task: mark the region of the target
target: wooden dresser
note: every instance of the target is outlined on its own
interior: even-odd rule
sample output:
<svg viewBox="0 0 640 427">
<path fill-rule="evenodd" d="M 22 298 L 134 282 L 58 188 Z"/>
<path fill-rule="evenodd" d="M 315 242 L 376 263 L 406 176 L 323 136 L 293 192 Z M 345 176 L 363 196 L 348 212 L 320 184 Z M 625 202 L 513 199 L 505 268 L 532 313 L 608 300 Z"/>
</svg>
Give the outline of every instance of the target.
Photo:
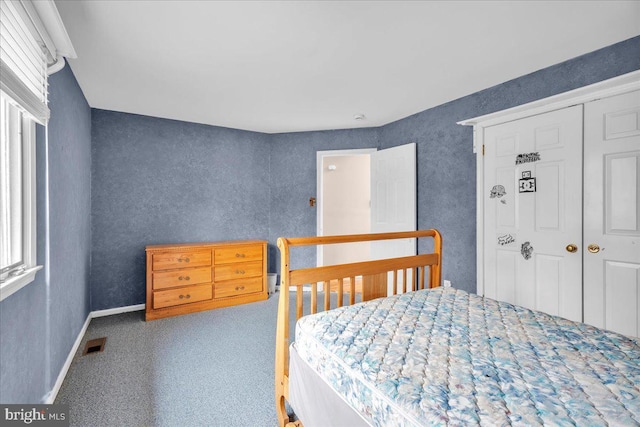
<svg viewBox="0 0 640 427">
<path fill-rule="evenodd" d="M 267 241 L 228 241 L 227 242 L 195 243 L 168 245 L 146 245 L 146 320 L 150 320 L 263 300 L 267 299 Z"/>
</svg>

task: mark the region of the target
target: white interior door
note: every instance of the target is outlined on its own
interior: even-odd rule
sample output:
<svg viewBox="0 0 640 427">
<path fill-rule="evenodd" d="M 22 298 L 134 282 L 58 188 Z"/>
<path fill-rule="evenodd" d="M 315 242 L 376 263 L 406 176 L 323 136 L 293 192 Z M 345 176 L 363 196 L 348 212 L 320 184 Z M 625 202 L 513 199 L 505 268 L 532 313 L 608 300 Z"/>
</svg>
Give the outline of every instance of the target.
<svg viewBox="0 0 640 427">
<path fill-rule="evenodd" d="M 484 132 L 485 155 L 484 171 L 485 200 L 484 212 L 485 296 L 582 322 L 582 258 L 580 249 L 582 245 L 582 108 L 580 105 L 486 128 Z"/>
<path fill-rule="evenodd" d="M 588 247 L 584 249 L 584 321 L 592 325 L 636 337 L 640 336 L 640 90 L 629 93 L 592 102 L 585 104 L 585 146 L 584 181 L 585 185 L 584 242 Z"/>
<path fill-rule="evenodd" d="M 416 189 L 416 143 L 408 144 L 378 151 L 371 154 L 371 229 L 372 233 L 403 231 L 415 231 L 417 226 Z M 373 242 L 371 246 L 372 259 L 377 259 L 415 255 L 417 250 L 415 239 L 403 239 L 383 242 Z M 410 281 L 409 275 L 406 280 Z"/>
</svg>

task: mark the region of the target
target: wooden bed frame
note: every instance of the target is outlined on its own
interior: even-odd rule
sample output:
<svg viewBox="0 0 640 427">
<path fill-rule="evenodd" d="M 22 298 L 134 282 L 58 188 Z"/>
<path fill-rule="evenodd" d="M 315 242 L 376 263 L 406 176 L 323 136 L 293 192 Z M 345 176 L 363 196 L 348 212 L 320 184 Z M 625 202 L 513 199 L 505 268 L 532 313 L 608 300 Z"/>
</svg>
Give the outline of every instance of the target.
<svg viewBox="0 0 640 427">
<path fill-rule="evenodd" d="M 441 286 L 441 255 L 442 241 L 440 233 L 435 229 L 410 232 L 404 232 L 299 238 L 279 238 L 277 244 L 281 254 L 281 281 L 276 334 L 275 375 L 275 386 L 276 408 L 280 426 L 302 426 L 300 421 L 290 422 L 285 407 L 285 402 L 289 396 L 289 358 L 290 286 L 296 286 L 296 320 L 303 316 L 303 285 L 309 285 L 311 291 L 309 313 L 317 312 L 318 292 L 318 284 L 323 284 L 323 289 L 337 289 L 337 306 L 350 305 L 355 303 L 355 283 L 357 278 L 362 278 L 362 301 L 387 295 L 387 287 L 388 273 L 392 273 L 393 293 L 398 292 L 399 271 L 403 278 L 404 291 L 425 289 L 425 277 L 429 278 L 427 288 Z M 335 244 L 425 237 L 434 238 L 434 249 L 433 253 L 363 262 L 290 270 L 290 248 L 298 246 L 312 246 Z M 324 292 L 324 310 L 331 310 L 330 292 Z M 407 283 L 408 270 L 413 270 L 411 283 Z M 346 304 L 344 296 L 345 284 L 349 298 Z"/>
</svg>

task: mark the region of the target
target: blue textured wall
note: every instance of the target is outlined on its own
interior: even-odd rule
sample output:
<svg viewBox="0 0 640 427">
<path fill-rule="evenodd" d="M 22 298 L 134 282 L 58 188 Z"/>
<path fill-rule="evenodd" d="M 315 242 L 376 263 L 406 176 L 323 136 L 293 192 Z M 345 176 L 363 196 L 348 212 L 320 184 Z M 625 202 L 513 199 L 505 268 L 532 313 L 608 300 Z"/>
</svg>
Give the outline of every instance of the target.
<svg viewBox="0 0 640 427">
<path fill-rule="evenodd" d="M 276 271 L 277 251 L 275 244 L 276 237 L 315 234 L 316 227 L 316 209 L 309 207 L 308 199 L 316 193 L 316 150 L 377 147 L 377 129 L 368 129 L 271 135 L 95 109 L 92 113 L 92 257 L 91 280 L 92 310 L 145 303 L 145 245 L 180 242 L 237 239 L 269 239 L 269 271 Z M 315 262 L 315 252 L 307 251 L 306 261 Z"/>
<path fill-rule="evenodd" d="M 51 111 L 51 119 L 48 126 L 49 138 L 50 250 L 50 340 L 51 385 L 53 385 L 90 310 L 90 292 L 89 288 L 91 237 L 91 110 L 70 68 L 66 66 L 63 70 L 51 76 L 49 91 L 49 103 Z"/>
<path fill-rule="evenodd" d="M 144 248 L 145 244 L 228 239 L 257 238 L 269 240 L 269 271 L 279 270 L 279 256 L 275 245 L 277 237 L 315 235 L 317 210 L 309 206 L 309 198 L 316 196 L 316 151 L 375 147 L 386 148 L 411 142 L 417 142 L 418 169 L 418 227 L 439 228 L 444 236 L 444 277 L 460 288 L 475 292 L 475 157 L 472 151 L 472 129 L 456 125 L 457 121 L 532 101 L 632 71 L 640 68 L 640 37 L 631 39 L 428 110 L 379 128 L 326 131 L 268 135 L 98 110 L 93 110 L 93 219 L 92 310 L 144 303 Z M 304 247 L 296 258 L 300 265 L 315 264 L 315 251 Z"/>
<path fill-rule="evenodd" d="M 96 310 L 145 303 L 145 245 L 181 242 L 196 242 L 235 239 L 267 239 L 269 216 L 269 152 L 268 135 L 244 131 L 93 109 L 92 114 L 92 259 L 91 282 L 92 309 Z"/>
<path fill-rule="evenodd" d="M 277 237 L 299 237 L 316 235 L 317 227 L 317 207 L 309 207 L 309 197 L 316 197 L 317 185 L 316 155 L 318 151 L 370 148 L 378 148 L 378 131 L 374 128 L 360 129 L 306 132 L 271 135 L 271 163 L 270 186 L 271 190 L 270 211 L 271 215 L 269 231 L 269 271 L 279 271 L 279 252 L 276 246 Z M 296 248 L 294 262 L 300 262 L 293 267 L 316 265 L 316 249 L 306 248 Z"/>
<path fill-rule="evenodd" d="M 476 208 L 476 177 L 475 156 L 472 152 L 472 128 L 456 125 L 458 121 L 498 111 L 557 94 L 640 69 L 640 36 L 570 60 L 422 112 L 379 128 L 379 138 L 382 149 L 411 142 L 417 142 L 418 208 L 418 228 L 438 228 L 443 233 L 443 278 L 451 281 L 455 287 L 476 292 Z"/>
<path fill-rule="evenodd" d="M 47 307 L 47 296 L 44 271 L 37 272 L 36 280 L 4 300 L 0 304 L 0 403 L 38 403 L 42 401 L 43 397 L 49 390 L 48 370 L 47 321 L 46 311 Z M 38 250 L 38 260 L 42 259 L 40 254 L 45 252 Z"/>
<path fill-rule="evenodd" d="M 37 203 L 38 263 L 46 267 L 36 274 L 36 280 L 0 303 L 0 403 L 33 403 L 42 401 L 52 388 L 67 357 L 89 313 L 90 223 L 91 111 L 69 66 L 49 78 L 49 105 L 51 113 L 48 129 L 49 227 L 47 231 L 46 187 L 47 159 L 44 129 L 38 126 L 37 139 Z M 47 232 L 49 236 L 50 263 L 46 264 Z M 48 269 L 50 280 L 46 278 L 45 270 Z"/>
</svg>

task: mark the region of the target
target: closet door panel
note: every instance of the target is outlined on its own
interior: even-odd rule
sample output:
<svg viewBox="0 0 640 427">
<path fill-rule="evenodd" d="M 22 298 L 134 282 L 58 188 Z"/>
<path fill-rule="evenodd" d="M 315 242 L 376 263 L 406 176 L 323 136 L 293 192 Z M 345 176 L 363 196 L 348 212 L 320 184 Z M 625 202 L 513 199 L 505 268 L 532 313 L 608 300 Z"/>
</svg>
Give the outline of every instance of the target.
<svg viewBox="0 0 640 427">
<path fill-rule="evenodd" d="M 640 319 L 638 315 L 640 304 L 640 264 L 625 263 L 605 261 L 605 287 L 604 292 L 605 310 L 605 315 L 604 324 L 620 333 L 631 336 L 638 336 L 638 330 L 640 330 Z"/>
<path fill-rule="evenodd" d="M 638 183 L 640 152 L 633 152 L 605 156 L 605 193 L 608 197 L 605 201 L 605 218 L 606 234 L 614 234 L 629 235 L 638 234 L 638 187 L 630 184 Z"/>
<path fill-rule="evenodd" d="M 640 336 L 640 203 L 640 90 L 585 104 L 584 181 L 584 235 L 586 247 L 584 253 L 584 322 L 635 337 Z"/>
<path fill-rule="evenodd" d="M 567 252 L 566 247 L 570 244 L 581 246 L 582 228 L 582 105 L 571 107 L 486 128 L 484 132 L 485 156 L 484 162 L 485 186 L 484 220 L 485 290 L 486 296 L 578 321 L 582 321 L 582 261 L 580 253 Z"/>
<path fill-rule="evenodd" d="M 567 297 L 571 298 L 571 295 L 565 295 L 564 290 L 563 281 L 564 277 L 563 270 L 564 263 L 561 257 L 537 255 L 536 260 L 536 266 L 535 301 L 537 309 L 549 313 L 559 313 Z"/>
<path fill-rule="evenodd" d="M 535 225 L 536 231 L 546 231 L 555 232 L 559 231 L 563 228 L 564 212 L 563 196 L 564 182 L 564 162 L 549 163 L 536 167 L 537 175 L 537 187 L 546 189 L 537 194 L 536 206 Z"/>
</svg>

